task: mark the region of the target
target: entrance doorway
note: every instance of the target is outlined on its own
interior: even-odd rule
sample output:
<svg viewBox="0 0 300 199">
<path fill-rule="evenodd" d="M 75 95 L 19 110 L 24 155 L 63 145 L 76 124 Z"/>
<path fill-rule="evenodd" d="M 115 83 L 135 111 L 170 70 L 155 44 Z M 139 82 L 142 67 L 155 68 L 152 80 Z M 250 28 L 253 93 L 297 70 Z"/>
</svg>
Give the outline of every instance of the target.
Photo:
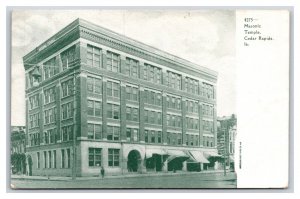
<svg viewBox="0 0 300 199">
<path fill-rule="evenodd" d="M 128 155 L 127 167 L 129 172 L 135 172 L 139 171 L 140 166 L 141 162 L 141 157 L 140 153 L 136 150 L 132 150 Z"/>
</svg>

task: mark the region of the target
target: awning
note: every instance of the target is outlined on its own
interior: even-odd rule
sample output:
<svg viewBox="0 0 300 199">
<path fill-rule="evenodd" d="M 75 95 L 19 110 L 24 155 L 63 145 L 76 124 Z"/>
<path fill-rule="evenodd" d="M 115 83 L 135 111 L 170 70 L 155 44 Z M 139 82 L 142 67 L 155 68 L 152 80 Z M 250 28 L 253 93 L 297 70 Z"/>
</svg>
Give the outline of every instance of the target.
<svg viewBox="0 0 300 199">
<path fill-rule="evenodd" d="M 218 152 L 212 151 L 208 151 L 204 152 L 204 154 L 206 158 L 213 157 L 220 157 L 222 156 L 217 153 Z"/>
<path fill-rule="evenodd" d="M 183 161 L 187 160 L 190 156 L 185 153 L 184 151 L 178 150 L 167 150 L 168 155 L 170 155 L 168 159 L 169 162 L 175 159 L 181 159 L 179 160 Z"/>
<path fill-rule="evenodd" d="M 194 161 L 202 163 L 209 163 L 209 162 L 204 156 L 202 152 L 198 151 L 189 151 L 191 155 L 194 160 Z"/>
<path fill-rule="evenodd" d="M 168 155 L 168 153 L 163 149 L 146 149 L 146 158 L 150 158 L 154 155 L 152 154 L 164 155 Z"/>
</svg>

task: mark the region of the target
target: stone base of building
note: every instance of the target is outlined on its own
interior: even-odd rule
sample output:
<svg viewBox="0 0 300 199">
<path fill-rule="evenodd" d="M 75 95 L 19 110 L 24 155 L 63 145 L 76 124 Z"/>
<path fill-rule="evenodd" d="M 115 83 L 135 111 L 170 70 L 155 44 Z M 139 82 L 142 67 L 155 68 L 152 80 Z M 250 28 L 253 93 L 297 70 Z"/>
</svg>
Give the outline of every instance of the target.
<svg viewBox="0 0 300 199">
<path fill-rule="evenodd" d="M 101 176 L 101 167 L 103 167 L 106 175 L 115 175 L 145 173 L 163 172 L 196 171 L 210 170 L 217 169 L 214 167 L 216 159 L 208 159 L 209 163 L 202 163 L 192 158 L 188 151 L 198 152 L 203 154 L 208 153 L 213 153 L 217 154 L 217 150 L 214 148 L 204 148 L 179 146 L 157 145 L 134 143 L 125 143 L 101 141 L 92 141 L 87 140 L 83 141 L 80 141 L 75 148 L 71 145 L 67 145 L 64 147 L 48 148 L 44 145 L 42 150 L 32 150 L 27 152 L 27 174 L 35 176 L 72 176 L 74 171 L 78 177 L 97 176 Z"/>
</svg>

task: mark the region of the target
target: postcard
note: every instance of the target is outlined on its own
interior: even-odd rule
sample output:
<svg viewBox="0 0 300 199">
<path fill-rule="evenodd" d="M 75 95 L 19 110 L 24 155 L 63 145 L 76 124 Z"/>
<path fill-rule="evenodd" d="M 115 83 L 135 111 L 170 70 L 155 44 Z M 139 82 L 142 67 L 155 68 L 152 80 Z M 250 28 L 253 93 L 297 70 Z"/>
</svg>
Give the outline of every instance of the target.
<svg viewBox="0 0 300 199">
<path fill-rule="evenodd" d="M 42 10 L 25 8 L 11 11 L 11 119 L 9 168 L 11 189 L 188 189 L 287 188 L 289 167 L 289 74 L 290 44 L 290 11 L 277 9 L 268 10 L 220 9 L 122 9 Z"/>
</svg>

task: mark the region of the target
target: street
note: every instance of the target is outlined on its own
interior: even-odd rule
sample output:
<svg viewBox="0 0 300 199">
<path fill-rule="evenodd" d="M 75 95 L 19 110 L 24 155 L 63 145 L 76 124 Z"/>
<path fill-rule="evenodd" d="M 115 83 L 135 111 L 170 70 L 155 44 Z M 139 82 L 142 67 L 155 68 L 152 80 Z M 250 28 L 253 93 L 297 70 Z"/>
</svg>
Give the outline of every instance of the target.
<svg viewBox="0 0 300 199">
<path fill-rule="evenodd" d="M 191 174 L 178 175 L 158 176 L 149 176 L 141 177 L 141 176 L 125 178 L 124 177 L 116 178 L 105 178 L 83 179 L 77 178 L 77 180 L 44 180 L 22 179 L 11 179 L 12 188 L 17 189 L 67 189 L 76 188 L 93 189 L 126 188 L 134 188 L 145 189 L 150 188 L 154 189 L 165 188 L 236 188 L 236 175 L 233 173 L 229 173 L 225 176 L 219 173 L 217 174 L 213 173 L 204 175 L 199 173 L 195 173 Z"/>
</svg>

